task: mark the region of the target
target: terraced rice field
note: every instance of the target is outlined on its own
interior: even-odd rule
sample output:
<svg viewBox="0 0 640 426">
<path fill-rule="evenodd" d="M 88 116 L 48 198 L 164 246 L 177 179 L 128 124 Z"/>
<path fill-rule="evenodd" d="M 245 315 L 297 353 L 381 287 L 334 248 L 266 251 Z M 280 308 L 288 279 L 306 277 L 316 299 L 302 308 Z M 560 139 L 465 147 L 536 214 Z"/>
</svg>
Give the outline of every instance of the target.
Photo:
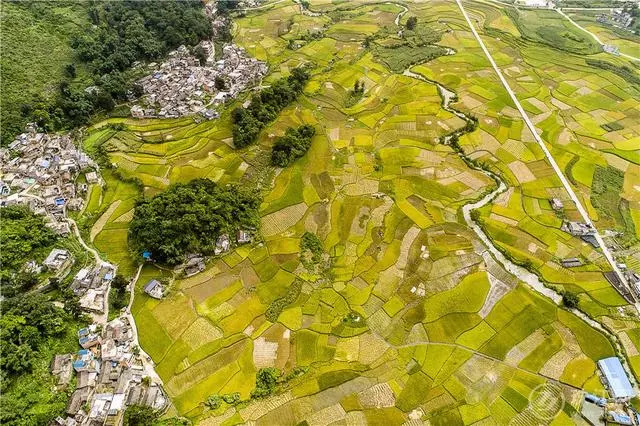
<svg viewBox="0 0 640 426">
<path fill-rule="evenodd" d="M 420 419 L 436 424 L 508 423 L 512 418 L 531 422 L 529 400 L 535 387 L 553 382 L 568 401 L 555 418 L 559 425 L 573 421 L 579 389 L 604 393 L 596 372 L 596 360 L 615 354 L 615 345 L 603 334 L 526 286 L 499 264 L 462 218 L 460 207 L 495 189 L 495 181 L 466 162 L 443 138 L 467 123 L 443 106 L 436 84 L 389 71 L 361 42 L 393 22 L 402 9 L 394 4 L 341 5 L 326 1 L 310 2 L 318 16 L 301 15 L 299 6 L 286 1 L 235 20 L 234 41 L 270 64 L 269 82 L 302 63 L 314 66 L 304 94 L 262 133 L 256 145 L 240 151 L 232 147 L 229 111 L 218 120 L 196 124 L 191 120 L 119 120 L 126 130 L 114 131 L 105 122 L 92 129 L 87 144 L 102 142 L 119 175 L 106 173 L 107 187 L 94 189 L 86 213 L 97 221 L 94 244 L 112 259 L 133 267 L 133 255 L 127 251 L 126 230 L 135 198 L 165 189 L 170 184 L 204 176 L 219 182 L 259 183 L 263 193 L 261 234 L 259 240 L 208 262 L 206 271 L 189 278 L 146 264 L 137 285 L 133 310 L 144 349 L 152 356 L 178 413 L 205 424 L 255 421 L 260 424 L 328 424 L 333 422 L 391 424 Z M 466 156 L 502 177 L 509 189 L 479 211 L 479 221 L 496 246 L 513 259 L 528 264 L 549 285 L 579 294 L 579 308 L 619 333 L 634 372 L 640 366 L 638 322 L 625 302 L 603 277 L 609 268 L 600 251 L 559 229 L 563 218 L 578 220 L 578 214 L 485 58 L 454 2 L 409 3 L 401 24 L 410 16 L 443 35 L 439 44 L 456 52 L 412 67 L 412 71 L 455 91 L 459 99 L 451 106 L 478 119 L 478 129 L 459 138 Z M 560 164 L 570 168 L 573 183 L 601 229 L 622 226 L 601 214 L 591 203 L 595 167 L 612 167 L 623 172 L 621 192 L 636 230 L 640 229 L 639 90 L 614 74 L 588 67 L 583 56 L 522 38 L 516 22 L 502 9 L 474 1 L 468 5 L 489 47 Z M 233 407 L 225 403 L 213 411 L 203 404 L 209 395 L 239 392 L 242 399 L 249 399 L 259 367 L 308 368 L 275 396 Z M 275 137 L 302 123 L 315 125 L 316 133 L 309 153 L 284 170 L 264 170 L 264 159 Z M 319 236 L 328 264 L 310 271 L 300 262 L 300 241 L 305 231 Z M 160 302 L 145 296 L 141 287 L 153 277 L 170 281 L 170 294 Z M 266 318 L 266 310 L 301 280 L 301 291 L 273 322 Z M 315 28 L 324 30 L 324 36 L 292 51 L 287 42 Z M 346 98 L 357 79 L 365 83 L 364 97 L 349 107 Z M 584 258 L 586 265 L 568 270 L 559 262 L 568 257 Z M 562 216 L 552 210 L 549 201 L 553 196 L 565 201 Z M 619 122 L 623 129 L 607 131 L 600 124 Z M 623 60 L 594 52 L 593 57 L 617 63 Z"/>
</svg>

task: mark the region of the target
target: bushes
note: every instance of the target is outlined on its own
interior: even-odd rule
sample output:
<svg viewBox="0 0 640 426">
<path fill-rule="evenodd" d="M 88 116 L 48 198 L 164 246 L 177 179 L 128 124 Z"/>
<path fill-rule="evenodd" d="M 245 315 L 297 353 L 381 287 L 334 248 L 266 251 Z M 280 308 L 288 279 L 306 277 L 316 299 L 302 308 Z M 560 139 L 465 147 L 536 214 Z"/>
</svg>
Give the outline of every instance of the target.
<svg viewBox="0 0 640 426">
<path fill-rule="evenodd" d="M 622 78 L 629 83 L 635 85 L 640 85 L 640 78 L 634 71 L 634 70 L 627 66 L 619 66 L 606 61 L 595 59 L 591 59 L 589 58 L 584 60 L 588 65 L 612 72 Z"/>
<path fill-rule="evenodd" d="M 265 317 L 272 322 L 276 322 L 279 316 L 286 306 L 295 302 L 301 292 L 302 286 L 302 280 L 295 280 L 290 286 L 287 291 L 286 295 L 275 300 L 270 304 L 265 313 Z"/>
<path fill-rule="evenodd" d="M 218 237 L 223 234 L 233 234 L 240 229 L 255 229 L 259 223 L 258 211 L 259 200 L 255 194 L 232 185 L 221 187 L 209 179 L 196 179 L 187 184 L 178 184 L 170 186 L 165 192 L 156 195 L 152 198 L 139 201 L 135 208 L 129 231 L 129 242 L 136 253 L 150 251 L 155 260 L 172 265 L 179 264 L 187 253 L 210 253 L 214 251 Z"/>
<path fill-rule="evenodd" d="M 312 138 L 315 134 L 315 129 L 310 125 L 302 125 L 296 129 L 294 128 L 288 128 L 283 137 L 279 137 L 275 142 L 272 152 L 271 161 L 274 166 L 285 167 L 292 162 L 305 155 L 311 145 Z"/>
<path fill-rule="evenodd" d="M 57 237 L 50 228 L 46 227 L 43 216 L 34 214 L 27 206 L 7 206 L 1 210 L 0 225 L 0 279 L 4 284 L 8 284 L 6 280 L 20 269 L 22 265 L 38 254 L 44 254 L 56 241 Z M 8 289 L 5 285 L 3 292 L 8 297 Z"/>
<path fill-rule="evenodd" d="M 253 96 L 250 105 L 245 109 L 241 107 L 236 108 L 232 113 L 233 127 L 233 140 L 236 148 L 242 148 L 254 143 L 262 129 L 276 118 L 279 112 L 296 99 L 298 95 L 302 93 L 305 84 L 309 77 L 308 72 L 303 68 L 295 68 L 288 77 L 277 80 L 271 87 L 263 89 L 259 94 Z"/>
</svg>

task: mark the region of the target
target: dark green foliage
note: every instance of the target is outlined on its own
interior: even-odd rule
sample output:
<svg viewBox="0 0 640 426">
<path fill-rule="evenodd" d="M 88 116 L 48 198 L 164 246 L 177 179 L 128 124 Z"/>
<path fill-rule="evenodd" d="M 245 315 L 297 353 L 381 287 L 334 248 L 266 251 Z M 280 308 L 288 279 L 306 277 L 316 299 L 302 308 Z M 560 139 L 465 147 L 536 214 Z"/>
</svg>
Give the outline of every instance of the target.
<svg viewBox="0 0 640 426">
<path fill-rule="evenodd" d="M 233 392 L 235 393 L 226 394 L 222 395 L 222 400 L 226 403 L 230 405 L 235 405 L 241 402 L 240 396 L 240 392 Z"/>
<path fill-rule="evenodd" d="M 292 73 L 288 77 L 279 79 L 270 87 L 264 89 L 258 94 L 253 96 L 250 104 L 247 109 L 240 107 L 236 108 L 232 113 L 233 123 L 233 140 L 236 148 L 243 148 L 255 142 L 261 130 L 276 118 L 280 111 L 296 99 L 302 93 L 305 84 L 309 77 L 308 72 L 303 68 L 299 67 L 292 70 Z"/>
<path fill-rule="evenodd" d="M 306 267 L 312 266 L 318 263 L 322 260 L 322 255 L 324 252 L 322 241 L 314 234 L 310 232 L 305 232 L 302 237 L 300 243 L 300 253 L 301 261 Z"/>
<path fill-rule="evenodd" d="M 124 426 L 153 426 L 156 420 L 159 416 L 159 413 L 151 407 L 142 405 L 131 405 L 125 409 L 123 422 Z"/>
<path fill-rule="evenodd" d="M 27 206 L 9 206 L 0 210 L 0 278 L 4 283 L 28 261 L 36 257 L 43 257 L 45 253 L 56 241 L 57 237 L 50 228 L 46 227 L 43 217 L 35 214 Z M 6 296 L 6 287 L 2 289 Z M 32 281 L 28 278 L 23 281 Z"/>
<path fill-rule="evenodd" d="M 214 395 L 210 395 L 204 403 L 209 409 L 214 410 L 218 409 L 221 405 L 222 401 L 222 399 L 219 395 L 215 394 Z"/>
<path fill-rule="evenodd" d="M 296 367 L 289 373 L 285 375 L 282 371 L 277 368 L 272 367 L 262 368 L 256 373 L 256 387 L 251 391 L 251 399 L 259 399 L 267 397 L 276 391 L 280 385 L 286 384 L 289 381 L 303 374 L 307 371 L 307 367 Z"/>
<path fill-rule="evenodd" d="M 585 61 L 588 65 L 612 72 L 622 78 L 629 83 L 635 85 L 640 85 L 640 77 L 636 71 L 626 65 L 620 66 L 614 64 L 603 60 L 587 58 Z"/>
<path fill-rule="evenodd" d="M 188 253 L 199 253 L 208 254 L 213 252 L 218 237 L 226 233 L 233 236 L 238 229 L 255 229 L 259 223 L 258 211 L 259 201 L 256 194 L 237 186 L 229 185 L 222 187 L 208 179 L 197 179 L 185 184 L 174 184 L 165 191 L 149 199 L 140 200 L 136 205 L 129 230 L 129 241 L 134 251 L 139 254 L 146 250 L 152 252 L 154 260 L 173 265 L 180 263 Z"/>
<path fill-rule="evenodd" d="M 67 353 L 77 350 L 77 329 L 80 325 L 68 317 L 64 312 L 43 296 L 36 296 L 28 294 L 5 300 L 2 308 L 3 314 L 0 320 L 0 425 L 46 425 L 57 416 L 63 415 L 71 390 L 55 390 L 56 379 L 49 373 L 49 364 L 54 354 Z M 18 367 L 23 370 L 17 373 L 14 367 Z"/>
<path fill-rule="evenodd" d="M 225 90 L 227 85 L 226 84 L 225 79 L 220 76 L 216 76 L 214 80 L 214 85 L 217 90 Z"/>
<path fill-rule="evenodd" d="M 354 105 L 359 102 L 362 98 L 364 94 L 365 86 L 364 82 L 357 80 L 354 84 L 354 88 L 350 91 L 349 91 L 347 99 L 345 105 L 346 107 L 350 107 Z"/>
<path fill-rule="evenodd" d="M 257 372 L 255 389 L 251 393 L 251 397 L 256 399 L 263 398 L 270 395 L 275 390 L 283 375 L 282 371 L 273 367 L 269 367 L 267 368 L 262 368 Z"/>
<path fill-rule="evenodd" d="M 114 278 L 111 283 L 111 287 L 110 291 L 109 300 L 110 308 L 112 312 L 119 311 L 123 308 L 127 306 L 129 302 L 129 294 L 128 287 L 129 283 L 122 275 L 118 274 Z"/>
<path fill-rule="evenodd" d="M 275 300 L 270 304 L 265 313 L 265 317 L 272 322 L 276 322 L 279 316 L 285 307 L 295 302 L 300 294 L 302 287 L 302 280 L 295 280 L 290 286 L 287 291 L 286 295 Z"/>
<path fill-rule="evenodd" d="M 287 128 L 284 136 L 277 138 L 274 144 L 272 152 L 271 161 L 274 166 L 285 167 L 297 159 L 305 155 L 311 145 L 312 138 L 315 134 L 315 130 L 313 126 L 309 125 L 303 125 L 297 128 Z"/>
<path fill-rule="evenodd" d="M 11 298 L 3 302 L 3 314 L 0 320 L 0 336 L 2 356 L 0 358 L 0 367 L 3 376 L 19 374 L 30 371 L 34 360 L 40 347 L 49 337 L 58 336 L 64 333 L 66 328 L 65 322 L 71 318 L 61 309 L 57 307 L 44 296 L 39 294 L 26 294 Z"/>
<path fill-rule="evenodd" d="M 408 18 L 406 24 L 406 28 L 409 30 L 414 30 L 417 24 L 417 17 L 413 16 Z"/>
<path fill-rule="evenodd" d="M 65 75 L 69 78 L 75 78 L 77 73 L 76 70 L 76 66 L 72 63 L 65 66 Z"/>
<path fill-rule="evenodd" d="M 578 306 L 579 301 L 578 296 L 574 293 L 566 291 L 562 296 L 562 302 L 564 306 L 570 309 L 577 308 Z"/>
<path fill-rule="evenodd" d="M 152 60 L 183 44 L 194 45 L 211 35 L 212 30 L 207 18 L 202 11 L 202 3 L 196 0 L 170 0 L 159 2 L 126 0 L 118 2 L 100 2 L 91 6 L 90 15 L 96 27 L 89 33 L 74 40 L 73 45 L 82 60 L 90 64 L 97 75 L 126 70 L 137 60 Z"/>
</svg>

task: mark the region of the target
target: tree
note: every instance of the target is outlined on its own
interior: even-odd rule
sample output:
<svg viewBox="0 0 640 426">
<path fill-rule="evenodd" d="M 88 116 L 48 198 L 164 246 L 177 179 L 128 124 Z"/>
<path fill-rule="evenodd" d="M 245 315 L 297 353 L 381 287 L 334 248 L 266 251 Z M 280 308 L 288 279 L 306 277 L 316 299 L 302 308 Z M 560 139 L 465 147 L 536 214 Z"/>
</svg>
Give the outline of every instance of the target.
<svg viewBox="0 0 640 426">
<path fill-rule="evenodd" d="M 251 393 L 251 398 L 262 398 L 270 395 L 276 388 L 282 376 L 282 372 L 277 368 L 271 367 L 266 368 L 261 368 L 258 372 L 256 376 L 256 385 L 254 389 Z"/>
<path fill-rule="evenodd" d="M 72 63 L 65 65 L 65 74 L 68 78 L 72 78 L 72 79 L 76 77 L 76 66 Z"/>
<path fill-rule="evenodd" d="M 143 199 L 136 204 L 129 230 L 129 241 L 135 252 L 140 253 L 150 250 L 157 261 L 173 265 L 180 263 L 188 253 L 201 253 L 208 254 L 214 251 L 218 237 L 223 234 L 234 235 L 238 229 L 248 230 L 257 228 L 259 223 L 258 208 L 260 203 L 257 194 L 235 185 L 220 186 L 208 179 L 197 179 L 185 184 L 177 184 L 170 186 L 167 190 L 148 199 Z"/>
<path fill-rule="evenodd" d="M 226 82 L 222 76 L 216 76 L 214 80 L 214 87 L 218 90 L 225 90 L 226 88 Z"/>
<path fill-rule="evenodd" d="M 309 125 L 304 125 L 297 128 L 288 128 L 283 136 L 276 139 L 272 151 L 272 163 L 274 166 L 285 167 L 293 161 L 305 155 L 311 145 L 312 138 L 315 134 L 315 130 L 313 126 Z"/>
<path fill-rule="evenodd" d="M 406 24 L 406 28 L 409 30 L 414 30 L 417 24 L 417 17 L 413 16 L 412 16 L 408 18 Z"/>
<path fill-rule="evenodd" d="M 261 130 L 269 123 L 273 121 L 281 110 L 292 102 L 302 93 L 305 84 L 309 77 L 307 70 L 303 67 L 293 68 L 291 73 L 288 77 L 279 79 L 270 87 L 263 89 L 260 93 L 252 97 L 250 104 L 247 109 L 240 107 L 236 108 L 232 113 L 233 129 L 233 140 L 236 148 L 242 148 L 251 144 L 256 141 Z"/>
<path fill-rule="evenodd" d="M 153 426 L 156 420 L 159 416 L 159 413 L 151 407 L 143 405 L 131 405 L 125 410 L 123 422 L 124 426 Z"/>
<path fill-rule="evenodd" d="M 578 295 L 572 292 L 567 291 L 563 293 L 562 298 L 562 302 L 564 306 L 570 309 L 577 308 L 579 301 Z"/>
</svg>

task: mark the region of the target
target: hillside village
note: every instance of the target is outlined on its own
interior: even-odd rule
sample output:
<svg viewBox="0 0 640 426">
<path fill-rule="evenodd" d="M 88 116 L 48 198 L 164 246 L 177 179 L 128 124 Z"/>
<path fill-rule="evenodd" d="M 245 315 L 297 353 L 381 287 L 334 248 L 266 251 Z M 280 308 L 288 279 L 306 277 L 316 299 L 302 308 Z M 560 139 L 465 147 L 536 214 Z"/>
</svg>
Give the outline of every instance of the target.
<svg viewBox="0 0 640 426">
<path fill-rule="evenodd" d="M 69 250 L 57 247 L 52 249 L 41 265 L 33 260 L 26 260 L 25 269 L 37 273 L 47 273 L 61 281 L 68 282 L 74 295 L 78 296 L 80 308 L 94 319 L 93 325 L 78 331 L 78 341 L 81 349 L 75 353 L 56 355 L 51 363 L 50 370 L 57 379 L 57 390 L 67 389 L 76 375 L 76 386 L 66 409 L 67 418 L 58 417 L 52 424 L 67 426 L 107 424 L 121 424 L 124 411 L 128 405 L 146 405 L 162 411 L 169 402 L 158 380 L 150 380 L 150 376 L 157 377 L 138 345 L 134 326 L 128 313 L 107 323 L 108 303 L 110 285 L 115 276 L 117 267 L 96 257 L 95 262 L 83 266 L 68 280 L 76 260 Z M 49 227 L 62 236 L 70 234 L 75 224 L 67 217 L 68 211 L 83 209 L 89 184 L 102 184 L 97 164 L 74 145 L 71 135 L 55 135 L 37 131 L 35 125 L 29 125 L 25 133 L 21 134 L 6 148 L 0 149 L 0 206 L 25 205 L 36 213 L 44 216 Z"/>
<path fill-rule="evenodd" d="M 255 85 L 267 72 L 266 64 L 247 55 L 243 49 L 233 44 L 226 44 L 222 49 L 221 59 L 216 61 L 214 44 L 209 41 L 204 41 L 199 45 L 206 57 L 206 64 L 201 64 L 199 59 L 192 55 L 184 45 L 169 54 L 169 59 L 158 67 L 154 63 L 149 66 L 154 69 L 153 73 L 138 81 L 144 93 L 139 102 L 131 108 L 131 113 L 134 118 L 173 118 L 197 114 L 207 119 L 217 118 L 219 114 L 215 108 L 234 98 L 241 92 Z"/>
</svg>

